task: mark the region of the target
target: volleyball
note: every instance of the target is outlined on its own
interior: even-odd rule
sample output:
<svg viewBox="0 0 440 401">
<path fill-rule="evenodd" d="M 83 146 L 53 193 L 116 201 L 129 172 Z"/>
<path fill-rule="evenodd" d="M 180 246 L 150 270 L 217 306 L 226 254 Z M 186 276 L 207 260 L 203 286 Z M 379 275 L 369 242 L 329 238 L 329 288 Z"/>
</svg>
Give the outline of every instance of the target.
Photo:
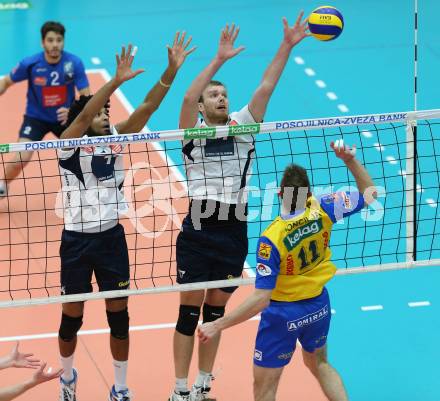
<svg viewBox="0 0 440 401">
<path fill-rule="evenodd" d="M 323 41 L 328 41 L 336 39 L 342 32 L 344 24 L 343 16 L 335 7 L 329 6 L 321 6 L 312 11 L 308 19 L 308 24 L 311 34 L 317 39 Z"/>
</svg>

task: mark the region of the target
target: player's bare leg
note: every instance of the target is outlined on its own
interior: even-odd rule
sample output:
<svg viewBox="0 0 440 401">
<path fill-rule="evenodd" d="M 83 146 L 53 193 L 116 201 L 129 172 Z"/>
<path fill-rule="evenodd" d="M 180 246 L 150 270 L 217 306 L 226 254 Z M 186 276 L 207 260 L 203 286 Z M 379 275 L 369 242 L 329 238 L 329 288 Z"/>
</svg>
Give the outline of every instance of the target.
<svg viewBox="0 0 440 401">
<path fill-rule="evenodd" d="M 199 369 L 206 372 L 212 372 L 215 359 L 217 353 L 220 340 L 220 334 L 217 336 L 212 338 L 210 342 L 204 343 L 200 343 L 198 348 L 199 352 Z M 209 289 L 206 293 L 206 297 L 204 303 L 208 304 L 212 306 L 225 306 L 232 294 L 231 293 L 227 293 L 219 289 Z"/>
<path fill-rule="evenodd" d="M 127 308 L 128 304 L 128 298 L 121 298 L 117 299 L 105 299 L 107 317 L 111 331 L 110 338 L 110 347 L 113 358 L 113 362 L 115 382 L 111 389 L 109 396 L 109 400 L 130 400 L 131 396 L 127 386 L 127 376 L 129 349 L 129 339 L 128 312 Z"/>
<path fill-rule="evenodd" d="M 192 357 L 194 344 L 194 336 L 187 336 L 176 331 L 175 330 L 173 343 L 174 349 L 175 376 L 179 378 L 183 378 L 188 376 L 189 368 Z M 200 307 L 202 305 L 205 295 L 204 290 L 193 291 L 181 292 L 180 297 L 180 305 L 191 305 Z"/>
<path fill-rule="evenodd" d="M 214 364 L 220 341 L 220 333 L 214 337 L 207 343 L 203 343 L 199 342 L 198 350 L 199 352 L 199 372 L 195 382 L 191 390 L 191 395 L 195 401 L 208 400 L 208 395 L 211 389 L 212 373 Z M 203 303 L 211 308 L 224 308 L 232 294 L 219 289 L 210 289 L 206 291 L 206 296 Z"/>
<path fill-rule="evenodd" d="M 316 349 L 312 354 L 303 349 L 303 359 L 305 364 L 309 369 L 313 375 L 317 378 L 324 393 L 330 401 L 348 401 L 348 398 L 342 379 L 336 370 L 329 363 L 327 359 L 327 346 L 325 344 L 323 347 Z"/>
<path fill-rule="evenodd" d="M 276 401 L 276 395 L 280 378 L 284 368 L 267 368 L 254 365 L 253 372 L 254 370 L 254 401 Z"/>
<path fill-rule="evenodd" d="M 60 390 L 59 401 L 76 401 L 76 396 L 77 372 L 73 367 L 73 358 L 77 343 L 77 332 L 81 325 L 84 307 L 84 302 L 75 302 L 71 303 L 62 304 L 62 310 L 63 314 L 62 321 L 58 338 L 61 362 L 64 371 L 60 379 Z"/>
<path fill-rule="evenodd" d="M 189 400 L 190 394 L 188 387 L 188 374 L 194 347 L 194 334 L 192 335 L 187 335 L 180 332 L 176 329 L 174 333 L 173 342 L 173 349 L 175 373 L 176 382 L 175 387 L 169 399 L 172 401 L 184 401 Z M 180 292 L 180 305 L 195 307 L 194 313 L 199 310 L 205 297 L 205 290 L 198 290 L 194 291 Z M 190 330 L 188 328 L 188 334 Z"/>
</svg>

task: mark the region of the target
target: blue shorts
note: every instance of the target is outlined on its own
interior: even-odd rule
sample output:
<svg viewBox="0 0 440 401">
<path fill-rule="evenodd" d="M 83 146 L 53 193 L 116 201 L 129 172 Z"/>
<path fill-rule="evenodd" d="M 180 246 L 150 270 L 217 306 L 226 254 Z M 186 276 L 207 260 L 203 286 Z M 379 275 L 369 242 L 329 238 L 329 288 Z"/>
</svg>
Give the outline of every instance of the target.
<svg viewBox="0 0 440 401">
<path fill-rule="evenodd" d="M 58 123 L 54 123 L 48 122 L 30 117 L 25 115 L 23 121 L 22 125 L 19 132 L 19 137 L 28 139 L 31 141 L 41 141 L 46 134 L 50 132 L 54 134 L 59 138 L 66 127 Z"/>
<path fill-rule="evenodd" d="M 304 350 L 311 353 L 316 349 L 325 346 L 330 324 L 331 314 L 331 310 L 329 298 L 327 290 L 324 288 L 322 294 L 314 298 L 293 302 L 281 302 L 271 301 L 270 305 L 262 312 L 261 319 L 257 335 L 254 356 L 254 364 L 258 366 L 270 368 L 278 368 L 287 365 L 290 361 L 295 350 L 298 339 Z"/>
<path fill-rule="evenodd" d="M 195 229 L 188 215 L 183 222 L 181 231 L 177 237 L 176 246 L 177 276 L 177 283 L 182 284 L 209 281 L 230 279 L 234 278 L 241 277 L 248 251 L 247 222 L 238 222 L 234 224 L 214 227 L 204 228 L 200 230 Z M 220 289 L 226 292 L 231 293 L 238 287 L 228 287 Z"/>
<path fill-rule="evenodd" d="M 63 295 L 75 294 L 92 292 L 92 274 L 94 273 L 100 291 L 120 290 L 129 288 L 130 279 L 128 250 L 124 230 L 122 225 L 118 225 L 106 231 L 99 233 L 85 233 L 63 230 L 60 249 L 61 267 L 61 283 Z"/>
</svg>

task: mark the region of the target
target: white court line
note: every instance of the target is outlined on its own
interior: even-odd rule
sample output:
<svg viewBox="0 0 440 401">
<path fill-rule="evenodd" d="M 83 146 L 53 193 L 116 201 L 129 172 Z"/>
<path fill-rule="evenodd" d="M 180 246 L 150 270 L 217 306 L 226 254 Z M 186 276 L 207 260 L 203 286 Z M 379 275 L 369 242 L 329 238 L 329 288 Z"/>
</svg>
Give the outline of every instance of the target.
<svg viewBox="0 0 440 401">
<path fill-rule="evenodd" d="M 10 342 L 30 340 L 37 340 L 44 339 L 57 338 L 58 334 L 56 331 L 51 333 L 43 333 L 39 334 L 27 335 L 4 337 L 0 337 L 0 342 Z M 130 332 L 143 331 L 155 330 L 170 329 L 174 329 L 177 323 L 165 323 L 163 324 L 158 324 L 135 326 L 131 326 L 129 329 Z M 104 329 L 84 330 L 80 330 L 78 333 L 79 336 L 93 335 L 110 334 L 110 328 L 106 328 Z M 260 320 L 260 316 L 258 315 L 253 317 L 248 321 L 255 321 Z M 200 325 L 203 321 L 198 321 Z"/>
<path fill-rule="evenodd" d="M 437 206 L 437 202 L 433 199 L 432 198 L 428 198 L 427 200 L 426 198 L 426 203 L 431 207 L 435 208 Z"/>
<path fill-rule="evenodd" d="M 386 159 L 390 164 L 394 165 L 398 163 L 396 159 L 392 156 L 387 156 Z"/>
<path fill-rule="evenodd" d="M 372 305 L 370 306 L 362 306 L 361 309 L 363 311 L 369 311 L 384 310 L 383 305 Z"/>
<path fill-rule="evenodd" d="M 315 71 L 311 68 L 305 68 L 304 72 L 309 76 L 314 76 L 316 75 Z"/>
<path fill-rule="evenodd" d="M 301 57 L 298 56 L 294 58 L 295 63 L 299 64 L 300 65 L 304 65 L 305 63 L 304 59 Z"/>
<path fill-rule="evenodd" d="M 325 82 L 321 80 L 316 80 L 315 83 L 319 88 L 325 88 L 327 86 Z"/>
<path fill-rule="evenodd" d="M 349 111 L 348 107 L 344 104 L 340 104 L 337 106 L 340 111 L 345 113 Z"/>
<path fill-rule="evenodd" d="M 408 306 L 411 307 L 418 307 L 429 306 L 432 304 L 428 301 L 419 301 L 415 302 L 408 302 Z"/>
<path fill-rule="evenodd" d="M 338 99 L 337 95 L 333 92 L 327 92 L 326 95 L 330 100 L 336 100 Z"/>
<path fill-rule="evenodd" d="M 385 150 L 385 146 L 382 145 L 378 143 L 374 143 L 373 145 L 376 149 L 377 150 L 381 152 L 383 152 Z"/>
</svg>

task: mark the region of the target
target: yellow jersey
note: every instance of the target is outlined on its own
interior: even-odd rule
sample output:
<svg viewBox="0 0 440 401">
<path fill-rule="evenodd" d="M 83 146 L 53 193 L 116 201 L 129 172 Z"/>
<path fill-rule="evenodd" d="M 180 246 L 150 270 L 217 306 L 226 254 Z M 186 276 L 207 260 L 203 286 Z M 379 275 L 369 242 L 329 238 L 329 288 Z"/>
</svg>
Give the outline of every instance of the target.
<svg viewBox="0 0 440 401">
<path fill-rule="evenodd" d="M 256 288 L 273 289 L 271 300 L 292 302 L 310 298 L 320 295 L 325 285 L 336 273 L 336 267 L 331 260 L 331 252 L 329 244 L 333 224 L 338 220 L 360 210 L 364 205 L 363 196 L 357 192 L 338 192 L 333 194 L 322 196 L 319 200 L 313 197 L 308 198 L 306 208 L 292 215 L 284 216 L 278 216 L 266 229 L 260 238 L 257 249 Z"/>
</svg>

